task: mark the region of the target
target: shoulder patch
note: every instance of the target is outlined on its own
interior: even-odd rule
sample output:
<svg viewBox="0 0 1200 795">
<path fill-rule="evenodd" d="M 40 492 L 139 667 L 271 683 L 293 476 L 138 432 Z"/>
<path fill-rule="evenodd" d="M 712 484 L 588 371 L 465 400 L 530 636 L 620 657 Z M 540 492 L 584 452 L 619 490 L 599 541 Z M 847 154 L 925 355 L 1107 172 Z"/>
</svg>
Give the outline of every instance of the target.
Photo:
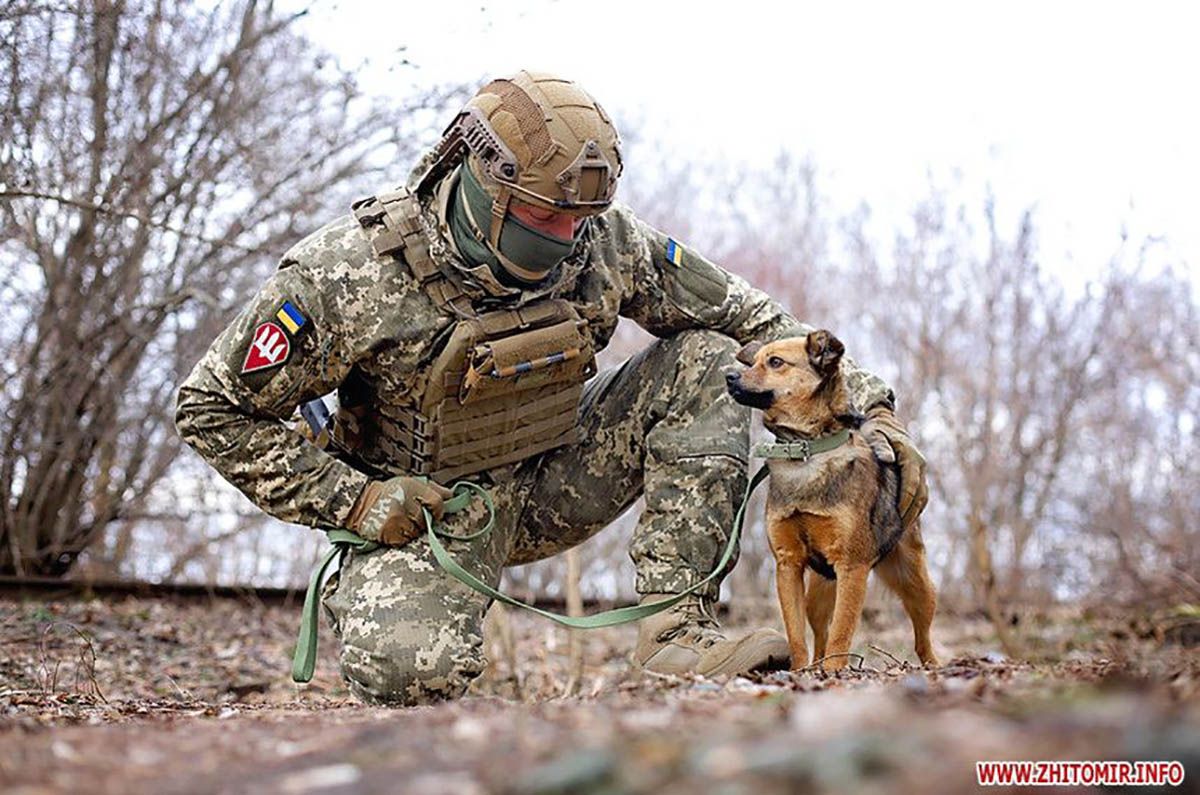
<svg viewBox="0 0 1200 795">
<path fill-rule="evenodd" d="M 660 268 L 668 297 L 684 314 L 701 323 L 711 323 L 715 317 L 720 317 L 728 295 L 728 283 L 726 273 L 691 248 L 680 243 L 673 238 L 667 237 L 660 232 L 665 263 Z"/>
<path fill-rule="evenodd" d="M 307 320 L 291 301 L 285 300 L 282 306 L 276 314 L 277 318 L 289 332 L 293 335 L 297 334 L 306 324 Z"/>
<path fill-rule="evenodd" d="M 677 267 L 682 266 L 683 258 L 683 248 L 674 239 L 668 238 L 666 242 L 666 251 L 665 253 L 667 262 Z"/>
<path fill-rule="evenodd" d="M 255 330 L 241 370 L 242 375 L 282 365 L 289 357 L 291 346 L 287 334 L 275 322 L 267 321 L 258 325 Z"/>
</svg>

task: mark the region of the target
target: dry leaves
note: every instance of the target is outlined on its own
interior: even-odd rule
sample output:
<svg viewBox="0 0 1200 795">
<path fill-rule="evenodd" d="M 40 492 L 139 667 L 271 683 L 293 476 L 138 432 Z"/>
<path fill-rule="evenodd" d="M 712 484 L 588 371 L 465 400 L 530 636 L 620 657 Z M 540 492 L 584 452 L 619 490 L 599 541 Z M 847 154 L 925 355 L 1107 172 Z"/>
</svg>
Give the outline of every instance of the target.
<svg viewBox="0 0 1200 795">
<path fill-rule="evenodd" d="M 871 619 L 860 633 L 861 666 L 835 674 L 777 672 L 725 680 L 635 675 L 624 660 L 635 635 L 631 627 L 584 634 L 578 696 L 562 697 L 571 669 L 567 634 L 528 616 L 508 613 L 509 642 L 492 632 L 492 666 L 463 701 L 409 710 L 370 709 L 348 699 L 335 671 L 336 642 L 325 634 L 315 685 L 297 689 L 288 679 L 288 658 L 294 634 L 297 608 L 229 600 L 161 600 L 133 598 L 112 602 L 0 603 L 0 785 L 47 791 L 126 792 L 130 790 L 260 792 L 366 791 L 457 792 L 739 792 L 956 790 L 973 784 L 976 758 L 1181 759 L 1190 770 L 1200 770 L 1200 664 L 1193 649 L 1129 631 L 1129 619 L 1048 613 L 1026 624 L 1026 638 L 1042 657 L 1038 662 L 1010 661 L 992 650 L 983 619 L 942 616 L 936 629 L 947 665 L 931 672 L 909 663 L 903 623 L 890 615 Z"/>
</svg>

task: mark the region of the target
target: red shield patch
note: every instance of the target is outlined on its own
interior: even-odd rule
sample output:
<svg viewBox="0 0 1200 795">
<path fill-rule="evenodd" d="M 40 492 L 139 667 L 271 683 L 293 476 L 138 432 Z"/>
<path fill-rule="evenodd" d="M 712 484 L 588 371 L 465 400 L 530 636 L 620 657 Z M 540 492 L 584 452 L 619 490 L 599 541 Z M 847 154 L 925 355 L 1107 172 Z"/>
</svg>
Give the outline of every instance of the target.
<svg viewBox="0 0 1200 795">
<path fill-rule="evenodd" d="M 262 322 L 256 329 L 241 371 L 244 374 L 265 369 L 285 363 L 290 351 L 290 343 L 287 336 L 279 326 L 272 322 Z"/>
</svg>

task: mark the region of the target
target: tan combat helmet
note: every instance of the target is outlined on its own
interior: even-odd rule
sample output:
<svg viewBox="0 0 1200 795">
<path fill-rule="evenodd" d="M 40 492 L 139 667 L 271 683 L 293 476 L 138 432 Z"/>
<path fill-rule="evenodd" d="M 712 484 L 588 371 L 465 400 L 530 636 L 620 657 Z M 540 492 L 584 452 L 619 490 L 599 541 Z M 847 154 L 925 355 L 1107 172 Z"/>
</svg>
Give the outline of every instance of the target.
<svg viewBox="0 0 1200 795">
<path fill-rule="evenodd" d="M 517 197 L 532 205 L 580 216 L 599 214 L 611 204 L 622 167 L 619 136 L 609 117 L 592 97 L 573 82 L 547 74 L 522 71 L 509 78 L 494 80 L 482 88 L 466 105 L 445 132 L 435 152 L 434 162 L 418 184 L 419 193 L 438 180 L 470 154 L 469 166 L 493 200 L 488 238 L 493 250 L 498 250 L 499 235 L 512 198 Z"/>
</svg>

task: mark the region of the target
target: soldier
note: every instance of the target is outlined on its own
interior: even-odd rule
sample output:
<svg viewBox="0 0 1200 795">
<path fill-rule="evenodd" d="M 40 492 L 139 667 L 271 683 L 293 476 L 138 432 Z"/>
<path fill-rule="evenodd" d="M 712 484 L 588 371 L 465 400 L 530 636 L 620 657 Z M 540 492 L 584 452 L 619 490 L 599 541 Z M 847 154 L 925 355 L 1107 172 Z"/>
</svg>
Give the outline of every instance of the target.
<svg viewBox="0 0 1200 795">
<path fill-rule="evenodd" d="M 464 477 L 487 488 L 495 504 L 496 527 L 479 540 L 447 542 L 450 550 L 468 569 L 495 585 L 504 569 L 560 553 L 606 527 L 640 496 L 646 498 L 630 550 L 643 603 L 681 592 L 711 574 L 725 545 L 747 478 L 750 414 L 726 393 L 723 374 L 743 344 L 806 331 L 773 299 L 642 221 L 613 199 L 622 165 L 618 133 L 601 107 L 577 85 L 550 75 L 522 72 L 487 84 L 464 108 L 404 187 L 363 201 L 286 252 L 277 271 L 214 342 L 179 390 L 176 425 L 183 439 L 258 506 L 280 520 L 324 528 L 346 528 L 382 546 L 368 554 L 350 553 L 324 590 L 323 604 L 342 645 L 340 668 L 353 693 L 372 703 L 411 704 L 458 696 L 485 667 L 481 626 L 489 601 L 440 570 L 421 531 L 421 507 L 440 517 L 447 484 Z M 789 650 L 782 634 L 766 629 L 727 639 L 713 618 L 719 577 L 671 609 L 640 622 L 634 661 L 652 671 L 731 674 L 785 661 Z M 869 417 L 863 433 L 901 466 L 904 515 L 911 522 L 926 502 L 923 460 L 893 416 L 893 393 L 880 379 L 844 360 L 857 407 Z M 335 390 L 340 401 L 330 447 L 321 450 L 286 424 L 300 404 Z M 620 366 L 595 374 L 594 356 L 609 340 L 620 316 L 630 318 L 659 339 Z M 486 517 L 479 504 L 444 519 L 456 535 L 476 528 Z"/>
</svg>

